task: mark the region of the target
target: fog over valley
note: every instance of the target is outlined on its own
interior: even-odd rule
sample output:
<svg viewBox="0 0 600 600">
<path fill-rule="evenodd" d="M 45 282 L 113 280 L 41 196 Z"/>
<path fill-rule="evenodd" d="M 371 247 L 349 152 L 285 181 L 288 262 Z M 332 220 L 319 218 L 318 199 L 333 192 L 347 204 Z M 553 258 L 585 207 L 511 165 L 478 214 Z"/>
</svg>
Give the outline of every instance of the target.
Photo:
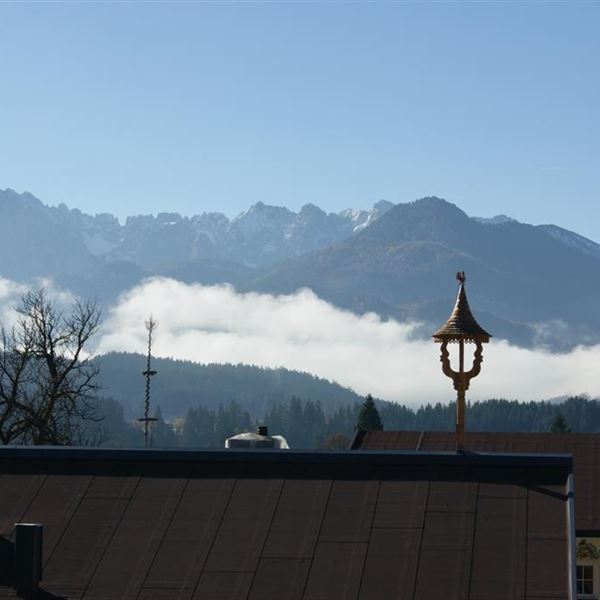
<svg viewBox="0 0 600 600">
<path fill-rule="evenodd" d="M 337 308 L 306 289 L 291 295 L 240 293 L 229 285 L 207 286 L 178 282 L 172 279 L 156 278 L 146 281 L 123 294 L 106 313 L 101 331 L 95 342 L 95 353 L 122 351 L 144 353 L 146 345 L 145 320 L 150 313 L 159 321 L 153 348 L 155 356 L 176 358 L 202 363 L 241 363 L 275 368 L 280 367 L 311 373 L 351 388 L 361 395 L 369 393 L 386 400 L 396 401 L 412 407 L 452 400 L 451 382 L 441 375 L 439 363 L 439 347 L 430 340 L 414 337 L 420 324 L 385 320 L 371 312 L 361 315 Z M 600 345 L 578 347 L 566 353 L 553 353 L 543 348 L 527 349 L 493 339 L 485 348 L 482 375 L 474 381 L 468 396 L 474 401 L 493 397 L 526 400 L 538 400 L 586 393 L 594 397 L 600 395 L 600 383 L 595 375 L 600 353 Z M 2 278 L 0 282 L 0 314 L 10 317 L 12 308 L 24 286 Z M 49 294 L 61 302 L 69 301 L 69 294 L 49 286 Z"/>
</svg>

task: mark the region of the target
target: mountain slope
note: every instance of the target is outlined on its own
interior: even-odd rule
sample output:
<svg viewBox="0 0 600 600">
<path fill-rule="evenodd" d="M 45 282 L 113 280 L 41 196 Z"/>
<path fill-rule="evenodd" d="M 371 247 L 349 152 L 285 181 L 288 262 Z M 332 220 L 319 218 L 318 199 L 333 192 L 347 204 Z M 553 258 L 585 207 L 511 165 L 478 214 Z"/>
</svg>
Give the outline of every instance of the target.
<svg viewBox="0 0 600 600">
<path fill-rule="evenodd" d="M 51 208 L 44 205 L 35 197 L 27 193 L 22 195 L 10 190 L 0 191 L 0 256 L 2 256 L 0 275 L 5 277 L 22 281 L 34 277 L 52 276 L 58 271 L 66 277 L 84 275 L 96 266 L 98 259 L 87 249 L 81 229 L 72 226 L 72 219 L 59 208 Z"/>
<path fill-rule="evenodd" d="M 596 300 L 600 293 L 600 260 L 548 233 L 547 229 L 510 221 L 489 225 L 469 217 L 454 205 L 437 198 L 426 198 L 412 203 L 397 205 L 365 230 L 328 248 L 286 262 L 254 282 L 254 287 L 265 292 L 289 293 L 300 287 L 309 287 L 322 297 L 334 303 L 357 311 L 374 310 L 388 316 L 426 320 L 429 326 L 439 325 L 446 319 L 454 301 L 453 273 L 461 269 L 467 272 L 470 301 L 483 325 L 501 337 L 512 339 L 547 342 L 555 346 L 567 346 L 582 340 L 600 340 L 600 304 Z M 570 325 L 567 331 L 561 326 L 554 329 L 540 324 L 562 320 Z"/>
<path fill-rule="evenodd" d="M 540 225 L 539 228 L 556 239 L 564 244 L 600 260 L 600 245 L 593 241 L 578 234 L 555 225 Z"/>
<path fill-rule="evenodd" d="M 159 373 L 152 381 L 151 395 L 153 407 L 160 405 L 163 416 L 167 419 L 183 416 L 189 407 L 202 406 L 213 408 L 235 401 L 252 414 L 261 415 L 278 402 L 286 402 L 294 395 L 306 400 L 321 401 L 324 413 L 328 414 L 340 408 L 363 400 L 355 392 L 330 381 L 307 374 L 282 368 L 270 369 L 246 365 L 216 364 L 203 365 L 185 361 L 160 358 L 154 360 L 153 366 Z M 139 417 L 143 411 L 144 380 L 141 374 L 145 364 L 145 356 L 127 353 L 112 353 L 97 357 L 95 361 L 100 370 L 103 395 L 121 402 L 127 419 Z"/>
</svg>

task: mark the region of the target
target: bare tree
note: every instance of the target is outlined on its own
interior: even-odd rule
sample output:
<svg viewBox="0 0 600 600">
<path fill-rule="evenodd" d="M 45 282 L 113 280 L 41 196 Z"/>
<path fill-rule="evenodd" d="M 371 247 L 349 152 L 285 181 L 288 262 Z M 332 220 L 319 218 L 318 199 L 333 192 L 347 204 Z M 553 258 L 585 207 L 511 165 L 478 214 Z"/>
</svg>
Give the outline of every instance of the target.
<svg viewBox="0 0 600 600">
<path fill-rule="evenodd" d="M 11 328 L 0 325 L 0 443 L 50 444 L 65 445 L 77 443 L 82 421 L 97 419 L 93 401 L 99 388 L 97 367 L 92 363 L 86 349 L 91 338 L 99 328 L 100 312 L 96 301 L 75 302 L 67 313 L 62 312 L 47 296 L 43 290 L 34 290 L 23 296 L 17 309 L 18 317 L 16 324 Z"/>
</svg>

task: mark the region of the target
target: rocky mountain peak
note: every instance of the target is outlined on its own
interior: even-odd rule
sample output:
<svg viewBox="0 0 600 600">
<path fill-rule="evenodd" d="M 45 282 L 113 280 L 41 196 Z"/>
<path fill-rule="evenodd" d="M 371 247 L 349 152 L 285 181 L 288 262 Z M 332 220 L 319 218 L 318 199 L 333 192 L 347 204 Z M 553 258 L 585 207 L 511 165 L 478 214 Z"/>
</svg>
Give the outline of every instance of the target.
<svg viewBox="0 0 600 600">
<path fill-rule="evenodd" d="M 305 216 L 326 216 L 326 212 L 314 204 L 310 203 L 306 203 L 300 210 L 300 215 Z"/>
<path fill-rule="evenodd" d="M 516 223 L 516 220 L 504 214 L 500 214 L 493 217 L 487 217 L 489 218 L 481 217 L 472 217 L 477 221 L 483 224 L 488 225 L 501 225 L 512 222 Z"/>
</svg>

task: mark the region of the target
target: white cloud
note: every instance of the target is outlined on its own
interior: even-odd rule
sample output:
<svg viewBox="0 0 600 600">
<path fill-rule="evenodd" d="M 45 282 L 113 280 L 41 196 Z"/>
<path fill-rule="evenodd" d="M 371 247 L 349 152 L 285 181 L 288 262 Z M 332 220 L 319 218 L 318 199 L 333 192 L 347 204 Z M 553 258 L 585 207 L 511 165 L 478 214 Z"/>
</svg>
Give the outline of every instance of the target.
<svg viewBox="0 0 600 600">
<path fill-rule="evenodd" d="M 27 289 L 25 286 L 4 278 L 0 277 L 0 322 L 8 326 L 14 322 L 16 315 L 14 308 L 18 302 L 20 295 L 24 293 Z"/>
<path fill-rule="evenodd" d="M 159 322 L 154 344 L 155 354 L 200 362 L 246 363 L 272 367 L 282 366 L 315 374 L 351 387 L 361 394 L 371 393 L 380 397 L 412 405 L 449 400 L 453 397 L 452 382 L 441 374 L 438 346 L 429 340 L 412 340 L 411 335 L 416 325 L 385 321 L 373 314 L 358 316 L 334 307 L 306 290 L 287 296 L 274 296 L 254 293 L 240 294 L 229 286 L 188 285 L 168 279 L 151 279 L 124 294 L 108 315 L 98 347 L 99 352 L 118 350 L 144 352 L 146 341 L 144 321 L 151 312 Z M 504 397 L 525 400 L 550 398 L 569 394 L 588 393 L 593 396 L 600 395 L 600 379 L 596 374 L 600 358 L 600 346 L 578 348 L 568 354 L 557 355 L 541 350 L 526 350 L 493 340 L 485 348 L 482 372 L 473 382 L 469 395 L 470 400 Z"/>
<path fill-rule="evenodd" d="M 18 317 L 16 310 L 22 295 L 26 293 L 32 287 L 27 285 L 0 277 L 0 323 L 8 327 L 12 325 Z M 40 278 L 33 283 L 36 288 L 43 289 L 49 299 L 56 303 L 59 308 L 66 308 L 72 304 L 75 298 L 70 292 L 57 287 L 51 278 Z"/>
<path fill-rule="evenodd" d="M 371 393 L 377 396 L 415 406 L 427 403 L 444 402 L 454 397 L 451 381 L 441 373 L 438 346 L 429 340 L 413 340 L 411 335 L 417 325 L 382 320 L 374 314 L 359 316 L 332 306 L 307 290 L 286 296 L 251 293 L 242 295 L 229 286 L 188 285 L 169 279 L 151 279 L 125 293 L 108 313 L 97 341 L 96 352 L 119 351 L 146 352 L 145 320 L 150 313 L 160 322 L 155 335 L 154 352 L 156 356 L 172 357 L 200 362 L 244 363 L 272 367 L 282 366 L 315 374 L 351 387 L 361 394 Z M 493 339 L 485 348 L 482 372 L 472 383 L 468 396 L 471 400 L 499 397 L 535 400 L 582 393 L 600 397 L 600 378 L 597 374 L 600 363 L 600 346 L 579 347 L 567 354 L 553 354 L 545 350 L 526 350 Z M 6 324 L 16 317 L 13 308 L 27 287 L 0 277 L 0 320 Z M 50 280 L 37 282 L 60 304 L 72 302 L 72 295 L 55 287 Z"/>
</svg>

